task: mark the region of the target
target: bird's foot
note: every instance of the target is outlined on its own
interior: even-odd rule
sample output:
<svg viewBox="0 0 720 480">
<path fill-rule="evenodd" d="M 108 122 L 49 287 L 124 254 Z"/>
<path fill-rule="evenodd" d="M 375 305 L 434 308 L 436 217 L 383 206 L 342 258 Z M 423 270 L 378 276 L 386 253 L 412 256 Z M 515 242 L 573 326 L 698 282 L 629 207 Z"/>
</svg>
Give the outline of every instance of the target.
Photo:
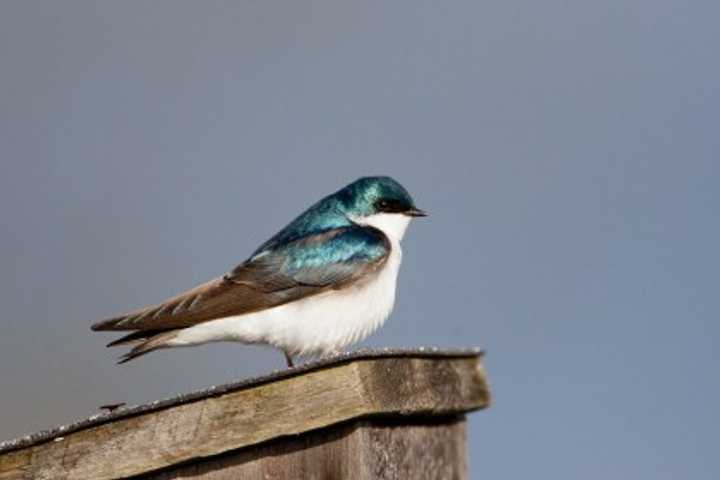
<svg viewBox="0 0 720 480">
<path fill-rule="evenodd" d="M 283 351 L 287 363 L 287 367 L 290 368 L 294 367 L 294 364 L 291 356 L 285 351 Z"/>
</svg>

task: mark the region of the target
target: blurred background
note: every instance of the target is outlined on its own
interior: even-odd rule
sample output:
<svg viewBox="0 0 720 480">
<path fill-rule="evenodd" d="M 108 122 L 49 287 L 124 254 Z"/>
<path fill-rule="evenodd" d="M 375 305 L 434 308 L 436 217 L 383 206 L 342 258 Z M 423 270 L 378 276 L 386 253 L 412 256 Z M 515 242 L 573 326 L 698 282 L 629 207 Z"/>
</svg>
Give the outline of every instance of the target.
<svg viewBox="0 0 720 480">
<path fill-rule="evenodd" d="M 717 479 L 720 475 L 718 454 L 720 338 L 718 280 L 719 209 L 720 3 L 707 1 L 615 0 L 600 2 L 535 1 L 263 2 L 182 2 L 8 1 L 0 3 L 0 305 L 0 440 L 92 415 L 103 402 L 139 403 L 284 367 L 282 355 L 263 348 L 221 344 L 159 352 L 122 366 L 114 365 L 120 351 L 103 347 L 116 336 L 90 332 L 91 322 L 150 303 L 226 272 L 311 203 L 362 175 L 389 174 L 401 181 L 432 216 L 412 224 L 405 241 L 396 309 L 385 326 L 361 346 L 482 346 L 495 395 L 492 408 L 469 416 L 470 478 L 585 478 Z"/>
</svg>

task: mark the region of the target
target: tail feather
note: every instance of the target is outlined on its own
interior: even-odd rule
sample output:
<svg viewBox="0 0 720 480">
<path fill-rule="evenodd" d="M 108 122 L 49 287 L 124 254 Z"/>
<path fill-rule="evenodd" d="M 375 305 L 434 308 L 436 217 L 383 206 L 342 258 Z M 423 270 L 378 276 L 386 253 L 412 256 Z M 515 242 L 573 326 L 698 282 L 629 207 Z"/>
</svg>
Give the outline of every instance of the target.
<svg viewBox="0 0 720 480">
<path fill-rule="evenodd" d="M 163 329 L 164 330 L 157 329 L 159 330 L 142 330 L 136 331 L 124 336 L 117 339 L 107 344 L 106 346 L 110 347 L 133 344 L 138 342 L 147 340 L 156 335 L 166 332 L 171 330 Z"/>
<path fill-rule="evenodd" d="M 155 350 L 171 347 L 170 342 L 177 337 L 178 331 L 177 329 L 159 333 L 143 341 L 128 352 L 120 357 L 118 364 L 122 364 Z M 137 335 L 136 338 L 128 339 L 132 334 L 118 340 L 117 342 L 126 343 L 139 340 L 143 337 Z M 135 332 L 135 334 L 140 334 L 142 332 Z"/>
</svg>

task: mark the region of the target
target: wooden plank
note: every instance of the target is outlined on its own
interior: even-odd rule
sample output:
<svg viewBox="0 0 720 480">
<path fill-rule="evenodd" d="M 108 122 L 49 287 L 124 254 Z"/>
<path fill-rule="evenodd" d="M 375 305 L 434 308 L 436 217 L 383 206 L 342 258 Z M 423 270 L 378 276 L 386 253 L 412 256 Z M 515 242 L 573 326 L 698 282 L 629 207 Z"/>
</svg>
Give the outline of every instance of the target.
<svg viewBox="0 0 720 480">
<path fill-rule="evenodd" d="M 354 421 L 317 430 L 294 437 L 288 437 L 187 464 L 170 467 L 161 471 L 132 477 L 133 480 L 177 480 L 182 479 L 205 480 L 292 480 L 301 479 L 330 480 L 340 479 L 353 480 L 415 480 L 464 479 L 468 476 L 465 455 L 465 423 L 463 415 L 416 421 L 405 420 L 401 422 L 378 419 Z"/>
<path fill-rule="evenodd" d="M 487 406 L 489 393 L 479 355 L 462 357 L 401 356 L 359 358 L 345 363 L 331 363 L 314 370 L 310 369 L 266 383 L 253 384 L 215 396 L 207 396 L 159 410 L 143 412 L 132 416 L 118 416 L 108 423 L 93 424 L 67 435 L 0 454 L 0 480 L 39 479 L 106 479 L 130 476 L 268 441 L 282 436 L 299 434 L 353 419 L 381 415 L 436 415 L 459 414 Z"/>
</svg>

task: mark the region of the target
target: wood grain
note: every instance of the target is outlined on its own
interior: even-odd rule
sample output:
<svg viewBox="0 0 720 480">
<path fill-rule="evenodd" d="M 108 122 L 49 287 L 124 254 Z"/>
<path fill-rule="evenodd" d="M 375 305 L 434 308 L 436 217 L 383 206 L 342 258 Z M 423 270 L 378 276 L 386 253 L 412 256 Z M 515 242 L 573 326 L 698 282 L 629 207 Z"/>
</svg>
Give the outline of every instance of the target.
<svg viewBox="0 0 720 480">
<path fill-rule="evenodd" d="M 465 421 L 462 415 L 414 422 L 407 420 L 397 422 L 380 419 L 361 420 L 332 426 L 293 437 L 287 437 L 214 457 L 134 477 L 133 480 L 177 480 L 181 479 L 208 480 L 295 480 L 299 479 L 328 480 L 344 479 L 349 480 L 460 480 L 468 477 L 465 459 Z"/>
<path fill-rule="evenodd" d="M 46 442 L 0 454 L 0 480 L 41 479 L 104 479 L 128 477 L 258 444 L 282 437 L 293 436 L 359 418 L 417 416 L 425 417 L 455 415 L 488 406 L 489 392 L 479 356 L 451 358 L 400 357 L 359 359 L 240 389 L 159 410 L 116 419 L 111 422 L 92 426 Z"/>
</svg>

